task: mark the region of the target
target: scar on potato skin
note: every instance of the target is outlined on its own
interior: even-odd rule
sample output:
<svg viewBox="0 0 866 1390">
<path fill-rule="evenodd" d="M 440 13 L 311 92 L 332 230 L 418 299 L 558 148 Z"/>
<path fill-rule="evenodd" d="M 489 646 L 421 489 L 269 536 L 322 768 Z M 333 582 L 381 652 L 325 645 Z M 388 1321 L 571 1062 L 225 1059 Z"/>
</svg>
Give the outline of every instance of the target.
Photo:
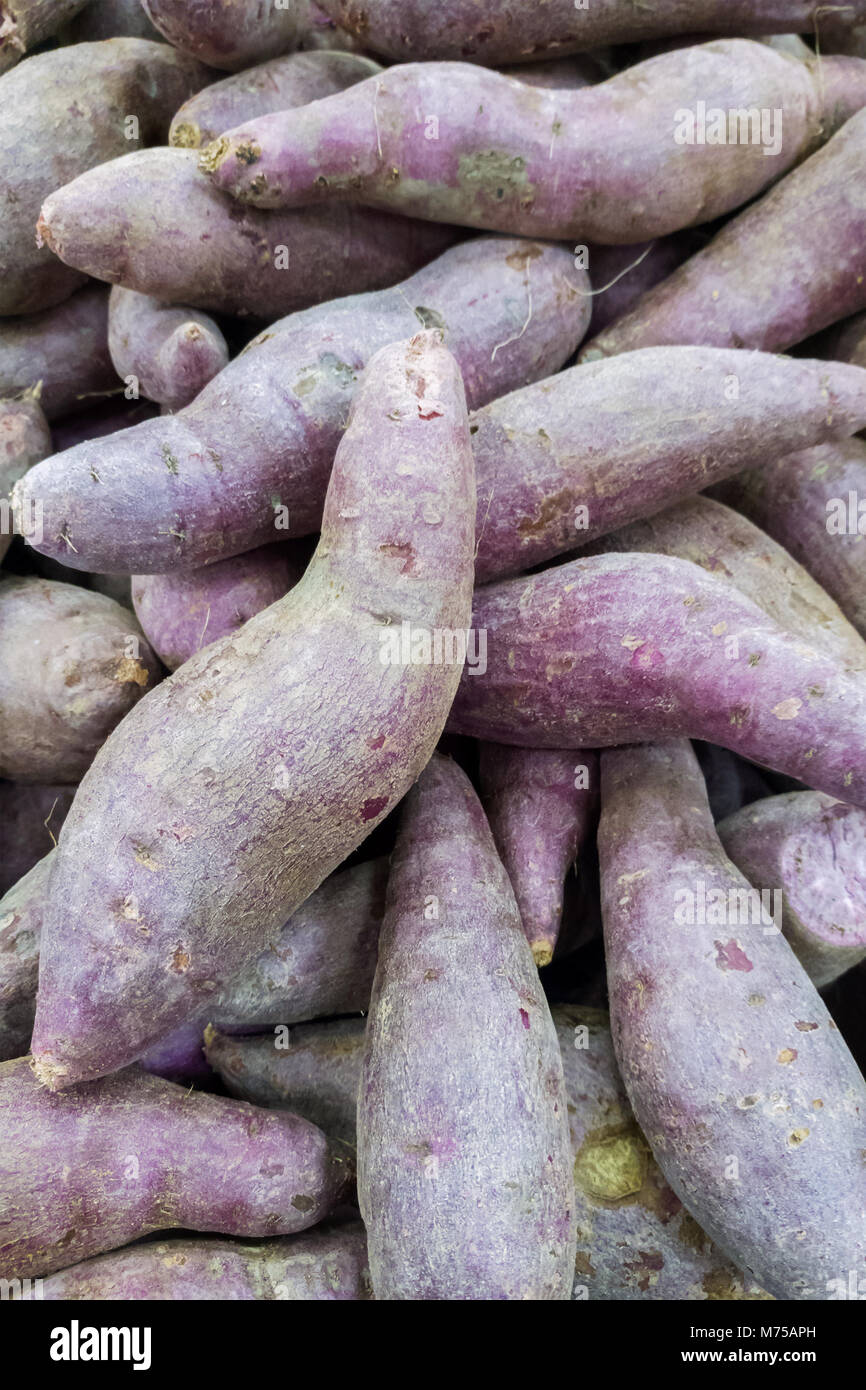
<svg viewBox="0 0 866 1390">
<path fill-rule="evenodd" d="M 195 122 L 179 122 L 171 132 L 171 143 L 174 147 L 185 148 L 198 148 L 201 144 L 201 129 Z"/>
<path fill-rule="evenodd" d="M 199 157 L 198 166 L 203 172 L 212 172 L 217 169 L 229 152 L 230 142 L 225 136 L 221 136 L 204 147 Z"/>
</svg>

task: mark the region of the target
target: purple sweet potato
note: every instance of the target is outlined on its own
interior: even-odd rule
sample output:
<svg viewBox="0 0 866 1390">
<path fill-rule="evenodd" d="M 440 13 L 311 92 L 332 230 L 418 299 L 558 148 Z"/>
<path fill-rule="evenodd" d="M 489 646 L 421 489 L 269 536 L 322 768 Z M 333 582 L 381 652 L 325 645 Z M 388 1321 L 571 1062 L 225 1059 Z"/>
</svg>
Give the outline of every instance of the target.
<svg viewBox="0 0 866 1390">
<path fill-rule="evenodd" d="M 633 244 L 716 218 L 750 200 L 797 163 L 866 102 L 866 62 L 848 58 L 823 59 L 819 70 L 746 40 L 723 40 L 652 59 L 577 92 L 533 88 L 465 63 L 400 65 L 308 106 L 243 122 L 204 149 L 199 160 L 218 188 L 259 208 L 288 208 L 342 199 L 426 219 L 529 236 Z M 709 144 L 697 137 L 694 110 L 720 110 L 726 142 Z"/>
<path fill-rule="evenodd" d="M 30 314 L 61 302 L 84 280 L 81 274 L 62 263 L 34 238 L 34 228 L 44 197 L 83 172 L 130 149 L 165 138 L 173 111 L 208 79 L 200 65 L 163 44 L 154 44 L 142 39 L 117 39 L 95 44 L 81 44 L 40 54 L 0 77 L 0 184 L 5 189 L 0 214 L 0 315 Z"/>
<path fill-rule="evenodd" d="M 570 1154 L 562 1066 L 555 1032 L 510 885 L 479 802 L 467 778 L 456 764 L 436 755 L 407 798 L 392 864 L 370 1012 L 358 1108 L 358 1193 L 367 1232 L 373 1287 L 378 1300 L 432 1300 L 569 1299 L 572 1280 L 575 1238 Z"/>
<path fill-rule="evenodd" d="M 269 945 L 237 973 L 225 977 L 215 971 L 217 988 L 203 1013 L 162 1037 L 140 1057 L 145 1069 L 173 1080 L 200 1080 L 211 1073 L 202 1054 L 203 1032 L 210 1021 L 225 1034 L 259 1033 L 321 1017 L 367 1011 L 372 989 L 389 862 L 381 857 L 332 874 L 292 915 Z M 35 1015 L 38 956 L 43 916 L 48 900 L 48 876 L 55 857 L 52 851 L 0 900 L 0 1060 L 21 1055 L 28 1049 Z"/>
<path fill-rule="evenodd" d="M 204 647 L 239 628 L 254 615 L 283 597 L 301 578 L 305 565 L 305 558 L 297 543 L 281 546 L 271 545 L 191 571 L 174 571 L 168 574 L 133 576 L 132 599 L 136 615 L 148 639 L 164 664 L 172 671 Z"/>
<path fill-rule="evenodd" d="M 401 799 L 435 748 L 458 683 L 463 656 L 405 665 L 393 650 L 391 626 L 408 623 L 432 645 L 435 634 L 466 633 L 472 601 L 474 480 L 463 387 L 457 365 L 432 331 L 378 352 L 367 370 L 335 461 L 318 549 L 302 580 L 287 596 L 187 662 L 121 725 L 80 787 L 58 849 L 44 929 L 33 1053 L 39 1079 L 57 1089 L 120 1067 L 205 1007 L 217 983 L 265 948 L 283 922 Z"/>
<path fill-rule="evenodd" d="M 227 1098 L 191 1092 L 133 1068 L 58 1096 L 39 1084 L 26 1057 L 0 1064 L 0 1111 L 4 1140 L 0 1161 L 0 1181 L 7 1201 L 0 1217 L 0 1274 L 15 1278 L 39 1276 L 125 1244 L 142 1235 L 175 1227 L 244 1236 L 287 1235 L 313 1226 L 343 1197 L 352 1179 L 352 1166 L 345 1145 L 330 1142 L 320 1130 L 298 1116 L 259 1109 Z"/>
<path fill-rule="evenodd" d="M 233 1037 L 209 1028 L 205 1035 L 207 1060 L 233 1096 L 261 1106 L 287 1108 L 323 1129 L 326 1133 L 354 1147 L 356 1140 L 356 1116 L 366 1023 L 364 1018 L 348 1018 L 303 1024 L 260 1037 Z"/>
<path fill-rule="evenodd" d="M 564 748 L 606 747 L 662 738 L 694 737 L 712 742 L 854 804 L 866 807 L 866 678 L 779 626 L 732 584 L 681 558 L 636 553 L 587 557 L 529 577 L 493 584 L 477 590 L 471 626 L 487 634 L 487 670 L 482 678 L 464 674 L 449 720 L 450 731 L 522 746 Z"/>
<path fill-rule="evenodd" d="M 0 895 L 4 894 L 33 868 L 56 845 L 59 832 L 76 791 L 75 785 L 58 784 L 52 785 L 28 784 L 0 781 L 0 824 L 2 828 L 2 841 L 0 845 Z"/>
<path fill-rule="evenodd" d="M 866 442 L 851 437 L 765 461 L 761 468 L 752 468 L 714 487 L 713 494 L 746 515 L 788 550 L 836 602 L 862 637 L 866 635 Z"/>
<path fill-rule="evenodd" d="M 0 561 L 8 548 L 13 534 L 13 521 L 10 503 L 10 494 L 14 485 L 34 464 L 52 453 L 52 436 L 36 391 L 14 399 L 0 399 Z"/>
<path fill-rule="evenodd" d="M 866 110 L 854 115 L 832 139 L 760 200 L 724 226 L 707 247 L 639 299 L 630 312 L 607 327 L 581 351 L 583 361 L 655 345 L 684 343 L 783 351 L 839 319 L 866 307 L 866 205 L 859 192 L 866 145 Z"/>
<path fill-rule="evenodd" d="M 7 577 L 0 582 L 0 643 L 4 652 L 16 654 L 0 664 L 0 776 L 16 781 L 42 783 L 75 783 L 84 775 L 103 741 L 135 704 L 159 680 L 160 668 L 133 615 L 106 596 L 74 586 L 30 577 Z"/>
<path fill-rule="evenodd" d="M 380 71 L 378 64 L 363 55 L 341 52 L 317 51 L 290 54 L 242 71 L 204 89 L 182 105 L 173 118 L 169 134 L 169 144 L 180 147 L 198 148 L 241 122 L 283 109 L 300 106 L 342 90 Z"/>
<path fill-rule="evenodd" d="M 0 319 L 0 395 L 10 396 L 33 390 L 41 383 L 40 404 L 49 420 L 92 404 L 92 398 L 107 394 L 120 388 L 108 351 L 107 330 L 108 293 L 103 286 L 89 285 L 53 308 L 19 318 Z"/>
<path fill-rule="evenodd" d="M 612 1030 L 620 1070 L 637 1119 L 668 1182 L 710 1239 L 772 1295 L 790 1299 L 824 1299 L 854 1270 L 858 1278 L 866 1274 L 866 1084 L 815 988 L 782 935 L 749 913 L 755 892 L 726 856 L 714 828 L 698 764 L 687 742 L 605 751 L 601 756 L 602 800 L 599 847 Z"/>
<path fill-rule="evenodd" d="M 307 0 L 286 0 L 280 5 L 271 0 L 232 0 L 228 3 L 210 3 L 199 0 L 142 0 L 144 10 L 154 25 L 171 44 L 211 67 L 228 71 L 236 71 L 291 50 L 300 43 L 308 22 Z"/>
<path fill-rule="evenodd" d="M 479 770 L 481 797 L 500 858 L 507 870 L 536 966 L 547 966 L 552 959 L 562 921 L 565 873 L 575 862 L 580 848 L 594 824 L 597 795 L 597 759 L 592 752 L 516 748 L 485 742 L 481 748 Z"/>
<path fill-rule="evenodd" d="M 110 354 L 117 374 L 129 384 L 134 380 L 136 391 L 173 411 L 189 404 L 211 379 L 228 364 L 229 350 L 221 331 L 211 318 L 197 310 L 168 305 L 136 291 L 114 285 L 110 293 L 108 337 Z"/>
<path fill-rule="evenodd" d="M 625 245 L 608 246 L 594 245 L 587 248 L 587 261 L 592 283 L 592 315 L 589 332 L 594 335 L 628 311 L 642 294 L 667 277 L 702 244 L 699 234 L 693 231 L 683 231 L 652 241 L 631 246 Z"/>
<path fill-rule="evenodd" d="M 516 240 L 481 238 L 453 248 L 419 273 L 388 291 L 346 298 L 283 320 L 260 335 L 185 411 L 153 421 L 108 441 L 55 457 L 31 476 L 33 491 L 44 507 L 42 550 L 95 572 L 159 573 L 194 568 L 290 535 L 317 531 L 328 478 L 360 370 L 377 349 L 424 326 L 441 328 L 460 366 L 471 408 L 555 370 L 571 355 L 589 320 L 588 279 L 564 249 Z M 73 541 L 75 552 L 55 536 L 63 528 Z M 817 442 L 814 433 L 787 447 Z M 866 424 L 866 413 L 850 429 Z"/>
<path fill-rule="evenodd" d="M 44 40 L 58 33 L 73 16 L 85 6 L 87 0 L 0 0 L 0 74 L 17 63 L 33 48 Z"/>
<path fill-rule="evenodd" d="M 815 985 L 821 988 L 866 957 L 866 813 L 815 791 L 797 791 L 756 801 L 720 823 L 716 828 L 726 854 L 756 889 L 782 893 L 782 931 Z"/>
<path fill-rule="evenodd" d="M 49 193 L 38 220 L 38 234 L 61 261 L 99 279 L 124 286 L 168 303 L 189 303 L 203 310 L 252 315 L 270 319 L 336 296 L 390 285 L 438 254 L 455 239 L 456 232 L 369 209 L 343 208 L 267 214 L 252 208 L 240 212 L 216 192 L 198 169 L 195 151 L 165 147 L 140 151 L 105 162 Z M 93 218 L 94 205 L 100 208 L 100 219 Z"/>
<path fill-rule="evenodd" d="M 372 1296 L 367 1262 L 366 1237 L 360 1221 L 324 1226 L 299 1236 L 253 1243 L 220 1239 L 181 1237 L 159 1242 L 149 1241 L 103 1255 L 58 1272 L 43 1281 L 39 1297 L 45 1300 L 96 1301 L 244 1301 L 255 1300 L 328 1301 L 369 1300 Z"/>
<path fill-rule="evenodd" d="M 21 1056 L 28 1050 L 33 1027 L 37 987 L 39 944 L 44 908 L 47 901 L 48 879 L 54 856 L 50 853 L 41 860 L 0 899 L 0 1062 Z"/>
<path fill-rule="evenodd" d="M 492 402 L 474 415 L 471 425 L 478 483 L 476 578 L 480 582 L 528 568 L 657 511 L 739 470 L 831 438 L 843 438 L 863 427 L 866 398 L 866 375 L 852 366 L 725 350 L 669 347 L 630 354 L 573 368 Z M 36 495 L 46 495 L 36 482 L 57 467 L 50 459 L 29 475 Z M 63 494 L 63 518 L 70 518 L 68 494 Z M 52 519 L 55 508 L 46 496 L 46 513 Z M 46 526 L 46 540 L 58 527 L 54 522 Z"/>
<path fill-rule="evenodd" d="M 764 1299 L 769 1298 L 716 1250 L 666 1182 L 636 1122 L 617 1069 L 607 1013 L 596 1008 L 555 1006 L 552 1010 L 563 1062 L 574 1163 L 574 1192 L 578 1235 L 573 1300 L 675 1301 Z"/>
<path fill-rule="evenodd" d="M 756 34 L 812 31 L 815 0 L 665 0 L 665 4 L 638 4 L 631 0 L 595 0 L 578 6 L 574 0 L 552 0 L 539 4 L 528 4 L 523 0 L 488 0 L 481 6 L 473 0 L 446 0 L 432 5 L 429 0 L 352 0 L 318 0 L 324 10 L 350 32 L 357 34 L 369 49 L 395 60 L 460 58 L 490 65 L 581 51 L 604 45 L 640 42 L 673 34 Z M 861 0 L 854 0 L 846 9 L 854 17 L 866 17 Z"/>
<path fill-rule="evenodd" d="M 786 550 L 742 515 L 712 498 L 695 495 L 647 519 L 633 523 L 589 546 L 589 553 L 640 552 L 679 556 L 727 579 L 778 624 L 846 666 L 866 671 L 866 643 L 835 603 L 805 569 Z"/>
</svg>

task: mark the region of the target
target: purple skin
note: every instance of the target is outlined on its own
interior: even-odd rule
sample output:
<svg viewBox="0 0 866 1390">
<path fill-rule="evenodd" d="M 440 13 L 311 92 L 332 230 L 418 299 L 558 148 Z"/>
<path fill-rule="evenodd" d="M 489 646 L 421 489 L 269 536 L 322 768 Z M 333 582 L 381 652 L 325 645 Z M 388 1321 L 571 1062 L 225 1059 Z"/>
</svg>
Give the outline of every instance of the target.
<svg viewBox="0 0 866 1390">
<path fill-rule="evenodd" d="M 281 538 L 288 533 L 275 529 L 287 507 L 290 536 L 317 531 L 331 468 L 360 372 L 376 350 L 416 331 L 419 323 L 444 329 L 446 344 L 459 362 L 471 408 L 557 370 L 570 356 L 589 322 L 588 278 L 562 248 L 514 240 L 482 238 L 454 247 L 409 280 L 389 290 L 330 303 L 274 324 L 225 369 L 183 413 L 155 420 L 110 441 L 58 455 L 30 476 L 34 495 L 44 504 L 42 551 L 84 569 L 99 572 L 157 573 L 194 568 Z M 65 525 L 76 550 L 56 540 Z M 789 391 L 784 409 L 787 416 L 797 392 Z M 866 409 L 850 429 L 866 423 Z M 101 484 L 95 486 L 90 467 L 97 469 Z"/>
<path fill-rule="evenodd" d="M 305 566 L 305 557 L 297 542 L 286 546 L 268 546 L 191 571 L 176 571 L 163 575 L 133 576 L 132 599 L 136 615 L 150 643 L 168 669 L 173 671 L 200 650 L 222 637 L 235 631 L 253 616 L 281 598 L 301 579 Z"/>
<path fill-rule="evenodd" d="M 866 62 L 850 58 L 822 59 L 820 71 L 747 40 L 725 40 L 650 59 L 599 84 L 576 92 L 537 89 L 465 63 L 403 64 L 301 109 L 278 112 L 242 123 L 202 150 L 199 166 L 210 174 L 216 188 L 259 208 L 294 208 L 343 199 L 428 220 L 529 236 L 633 244 L 716 218 L 754 197 L 809 153 L 866 102 Z M 768 143 L 685 144 L 677 140 L 681 109 L 693 110 L 699 99 L 710 109 L 758 108 L 781 112 L 784 134 L 777 149 Z"/>
<path fill-rule="evenodd" d="M 652 241 L 630 246 L 612 246 L 594 245 L 588 248 L 588 262 L 593 287 L 592 314 L 589 332 L 595 334 L 629 311 L 642 294 L 666 278 L 703 243 L 699 233 L 683 231 Z"/>
<path fill-rule="evenodd" d="M 782 891 L 782 931 L 815 986 L 822 988 L 866 957 L 866 813 L 815 791 L 797 791 L 756 801 L 717 825 L 717 832 L 728 857 L 756 888 Z"/>
<path fill-rule="evenodd" d="M 301 41 L 308 22 L 306 0 L 278 6 L 271 0 L 232 0 L 229 4 L 198 0 L 142 0 L 143 7 L 150 20 L 171 45 L 213 68 L 233 72 L 294 49 Z"/>
<path fill-rule="evenodd" d="M 811 445 L 852 434 L 866 424 L 866 374 L 853 366 L 715 349 L 667 347 L 576 367 L 492 402 L 474 415 L 471 425 L 478 483 L 476 580 L 480 583 L 532 567 L 661 509 L 747 467 Z M 60 527 L 60 512 L 50 505 L 48 490 L 36 483 L 53 475 L 57 464 L 48 459 L 19 486 L 43 497 L 47 520 L 42 550 Z M 70 518 L 69 497 L 64 494 L 62 518 Z M 80 553 L 86 545 L 74 537 Z"/>
<path fill-rule="evenodd" d="M 127 381 L 133 376 L 143 395 L 173 411 L 190 403 L 203 388 L 229 362 L 229 350 L 221 331 L 211 318 L 195 309 L 172 307 L 132 290 L 115 285 L 110 292 L 108 339 L 112 362 L 119 377 Z"/>
<path fill-rule="evenodd" d="M 640 5 L 631 0 L 595 0 L 579 10 L 573 0 L 549 0 L 543 4 L 527 4 L 525 0 L 488 0 L 481 6 L 474 0 L 444 0 L 434 5 L 428 0 L 363 0 L 318 0 L 321 6 L 333 19 L 364 42 L 365 47 L 400 63 L 409 59 L 460 59 L 488 65 L 578 52 L 610 44 L 633 43 L 676 34 L 744 34 L 812 32 L 815 0 L 665 0 L 664 5 Z M 863 0 L 854 0 L 845 10 L 854 18 L 866 16 Z"/>
<path fill-rule="evenodd" d="M 802 565 L 835 601 L 862 637 L 866 637 L 866 548 L 860 527 L 863 523 L 862 501 L 866 496 L 866 443 L 857 438 L 836 441 L 765 462 L 761 469 L 750 469 L 713 488 L 713 495 L 736 508 L 764 529 Z"/>
<path fill-rule="evenodd" d="M 866 669 L 866 644 L 835 603 L 805 569 L 759 527 L 720 502 L 700 495 L 687 499 L 643 521 L 635 522 L 588 548 L 588 554 L 641 552 L 678 556 L 728 580 L 778 624 L 841 663 L 860 670 Z M 779 505 L 774 491 L 773 506 Z"/>
<path fill-rule="evenodd" d="M 240 123 L 282 109 L 300 106 L 342 90 L 380 71 L 379 64 L 359 54 L 320 51 L 309 53 L 294 53 L 270 61 L 223 79 L 191 97 L 174 115 L 169 134 L 169 143 L 176 147 L 197 148 L 216 138 L 224 131 Z"/>
<path fill-rule="evenodd" d="M 730 583 L 679 557 L 636 554 L 595 556 L 477 590 L 472 627 L 487 634 L 487 670 L 482 678 L 464 674 L 449 720 L 449 732 L 524 746 L 562 748 L 608 747 L 651 739 L 693 737 L 714 743 L 852 803 L 866 807 L 866 679 L 779 626 Z"/>
<path fill-rule="evenodd" d="M 94 398 L 119 389 L 119 384 L 110 359 L 107 340 L 107 316 L 108 294 L 104 287 L 93 284 L 82 289 L 54 308 L 19 318 L 0 319 L 0 395 L 13 396 L 35 388 L 41 382 L 40 405 L 50 422 L 71 411 L 91 406 Z"/>
<path fill-rule="evenodd" d="M 351 1188 L 352 1165 L 347 1148 L 298 1116 L 259 1109 L 230 1099 L 192 1092 L 133 1068 L 58 1096 L 39 1084 L 26 1057 L 0 1063 L 0 1115 L 4 1137 L 0 1173 L 6 1204 L 0 1220 L 0 1275 L 9 1278 L 37 1277 L 123 1245 L 152 1231 L 179 1228 L 250 1237 L 286 1235 L 307 1229 L 326 1216 Z"/>
<path fill-rule="evenodd" d="M 583 362 L 657 344 L 684 343 L 783 351 L 841 318 L 866 307 L 866 204 L 859 194 L 866 130 L 865 110 L 853 116 L 834 137 L 754 205 L 729 222 L 706 247 L 638 301 L 632 310 L 597 336 L 579 354 Z"/>
<path fill-rule="evenodd" d="M 535 963 L 540 968 L 551 962 L 562 922 L 565 875 L 594 825 L 598 790 L 597 757 L 589 751 L 514 748 L 492 743 L 481 744 L 479 773 L 481 797 L 499 855 L 509 876 Z"/>
<path fill-rule="evenodd" d="M 74 783 L 81 779 L 109 734 L 160 676 L 160 666 L 131 613 L 104 595 L 59 582 L 14 576 L 0 582 L 0 648 L 16 658 L 0 664 L 0 777 L 31 783 Z"/>
<path fill-rule="evenodd" d="M 457 764 L 436 755 L 407 797 L 391 867 L 357 1108 L 360 1206 L 367 1232 L 373 1286 L 378 1300 L 558 1300 L 569 1298 L 574 1260 L 573 1184 L 562 1069 L 556 1035 L 510 885 L 477 796 Z"/>
<path fill-rule="evenodd" d="M 330 876 L 294 913 L 267 948 L 228 979 L 217 978 L 218 988 L 202 1016 L 185 1022 L 154 1044 L 139 1060 L 145 1071 L 190 1083 L 213 1075 L 202 1053 L 203 1031 L 210 1021 L 226 1035 L 258 1033 L 326 1016 L 366 1011 L 369 1007 L 388 872 L 387 858 L 365 862 Z M 35 1012 L 39 942 L 53 853 L 49 854 L 0 901 L 0 1060 L 21 1055 L 29 1048 Z"/>
<path fill-rule="evenodd" d="M 567 1095 L 571 1142 L 574 1155 L 574 1183 L 578 1238 L 572 1299 L 582 1301 L 650 1301 L 748 1300 L 769 1298 L 716 1250 L 666 1182 L 647 1141 L 637 1125 L 617 1069 L 607 1013 L 595 1008 L 556 1005 L 552 1011 L 561 1050 Z"/>
<path fill-rule="evenodd" d="M 138 146 L 165 140 L 172 112 L 209 77 L 199 65 L 165 45 L 141 39 L 118 39 L 98 44 L 82 44 L 39 54 L 0 77 L 0 182 L 5 187 L 0 219 L 0 315 L 31 314 L 57 304 L 84 282 L 82 274 L 61 264 L 33 235 L 40 207 L 46 196 L 90 168 Z M 130 116 L 139 120 L 139 135 L 134 139 L 127 139 Z"/>
<path fill-rule="evenodd" d="M 725 854 L 715 831 L 700 771 L 690 746 L 683 741 L 601 753 L 602 811 L 598 840 L 613 1039 L 619 1066 L 634 1113 L 668 1182 L 709 1237 L 776 1298 L 824 1300 L 854 1275 L 866 1276 L 866 1084 L 813 984 L 778 930 L 758 924 L 741 925 L 728 896 L 750 887 Z M 721 912 L 712 894 L 724 894 Z"/>
<path fill-rule="evenodd" d="M 364 1018 L 345 1018 L 304 1024 L 262 1037 L 231 1037 L 209 1028 L 205 1035 L 207 1061 L 234 1097 L 265 1107 L 287 1108 L 354 1148 L 356 1141 L 356 1115 L 366 1023 Z"/>
<path fill-rule="evenodd" d="M 20 399 L 0 400 L 0 502 L 5 504 L 0 512 L 0 561 L 4 557 L 13 537 L 12 515 L 8 503 L 12 487 L 34 464 L 51 454 L 53 450 L 51 433 L 36 394 L 29 394 Z"/>
<path fill-rule="evenodd" d="M 48 876 L 54 857 L 49 853 L 41 860 L 0 899 L 0 1061 L 22 1056 L 28 1049 L 34 1021 L 37 984 L 39 943 L 44 905 L 47 899 Z"/>
<path fill-rule="evenodd" d="M 33 868 L 56 845 L 59 832 L 76 791 L 75 785 L 46 785 L 0 782 L 0 822 L 3 828 L 0 861 L 0 894 L 4 894 Z"/>
<path fill-rule="evenodd" d="M 554 1028 L 509 882 L 478 799 L 458 764 L 436 755 L 407 797 L 392 861 L 358 1102 L 358 1193 L 367 1233 L 373 1286 L 377 1300 L 553 1300 L 570 1298 L 575 1244 L 571 1159 L 562 1066 Z"/>
<path fill-rule="evenodd" d="M 193 304 L 203 310 L 271 319 L 337 296 L 389 286 L 438 254 L 457 237 L 454 229 L 423 224 L 370 209 L 345 208 L 272 214 L 236 207 L 218 194 L 198 169 L 195 151 L 167 147 L 140 151 L 104 163 L 49 193 L 38 219 L 37 233 L 60 260 L 87 274 L 170 303 Z M 100 208 L 99 220 L 93 218 L 94 205 Z"/>
<path fill-rule="evenodd" d="M 103 1255 L 58 1272 L 43 1281 L 40 1297 L 45 1300 L 122 1301 L 245 1301 L 256 1300 L 329 1301 L 368 1300 L 372 1297 L 367 1261 L 365 1232 L 360 1221 L 341 1225 L 325 1225 L 303 1235 L 257 1243 L 184 1237 L 157 1242 L 148 1242 Z"/>
<path fill-rule="evenodd" d="M 403 622 L 417 632 L 466 630 L 472 606 L 475 488 L 464 393 L 459 368 L 433 331 L 376 353 L 357 394 L 330 481 L 320 544 L 301 582 L 284 598 L 187 662 L 123 723 L 80 787 L 58 849 L 44 928 L 33 1052 L 39 1079 L 58 1089 L 121 1067 L 205 1007 L 218 985 L 267 946 L 286 919 L 401 800 L 434 751 L 459 681 L 462 660 L 404 664 L 399 657 Z"/>
<path fill-rule="evenodd" d="M 88 0 L 3 0 L 0 4 L 0 74 L 16 64 L 35 46 L 58 32 L 86 4 Z"/>
</svg>

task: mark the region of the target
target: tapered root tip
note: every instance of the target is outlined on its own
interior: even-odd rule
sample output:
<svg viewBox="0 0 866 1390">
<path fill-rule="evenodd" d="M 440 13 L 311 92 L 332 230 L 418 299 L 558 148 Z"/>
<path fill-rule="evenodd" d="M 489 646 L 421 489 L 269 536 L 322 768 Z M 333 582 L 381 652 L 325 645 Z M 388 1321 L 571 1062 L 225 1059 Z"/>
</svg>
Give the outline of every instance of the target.
<svg viewBox="0 0 866 1390">
<path fill-rule="evenodd" d="M 554 948 L 552 943 L 544 940 L 539 940 L 531 943 L 532 954 L 536 965 L 539 969 L 550 964 L 552 960 Z"/>
</svg>

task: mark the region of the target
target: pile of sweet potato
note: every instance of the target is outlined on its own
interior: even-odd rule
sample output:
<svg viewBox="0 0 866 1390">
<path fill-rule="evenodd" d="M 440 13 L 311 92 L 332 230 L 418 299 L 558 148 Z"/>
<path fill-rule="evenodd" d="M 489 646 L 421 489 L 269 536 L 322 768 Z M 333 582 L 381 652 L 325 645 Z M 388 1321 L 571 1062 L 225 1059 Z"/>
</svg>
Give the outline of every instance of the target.
<svg viewBox="0 0 866 1390">
<path fill-rule="evenodd" d="M 866 1294 L 866 1048 L 859 1018 L 866 984 L 866 0 L 828 9 L 806 0 L 370 1 L 9 0 L 0 9 L 0 1275 L 4 1296 L 96 1300 L 829 1300 Z"/>
</svg>

